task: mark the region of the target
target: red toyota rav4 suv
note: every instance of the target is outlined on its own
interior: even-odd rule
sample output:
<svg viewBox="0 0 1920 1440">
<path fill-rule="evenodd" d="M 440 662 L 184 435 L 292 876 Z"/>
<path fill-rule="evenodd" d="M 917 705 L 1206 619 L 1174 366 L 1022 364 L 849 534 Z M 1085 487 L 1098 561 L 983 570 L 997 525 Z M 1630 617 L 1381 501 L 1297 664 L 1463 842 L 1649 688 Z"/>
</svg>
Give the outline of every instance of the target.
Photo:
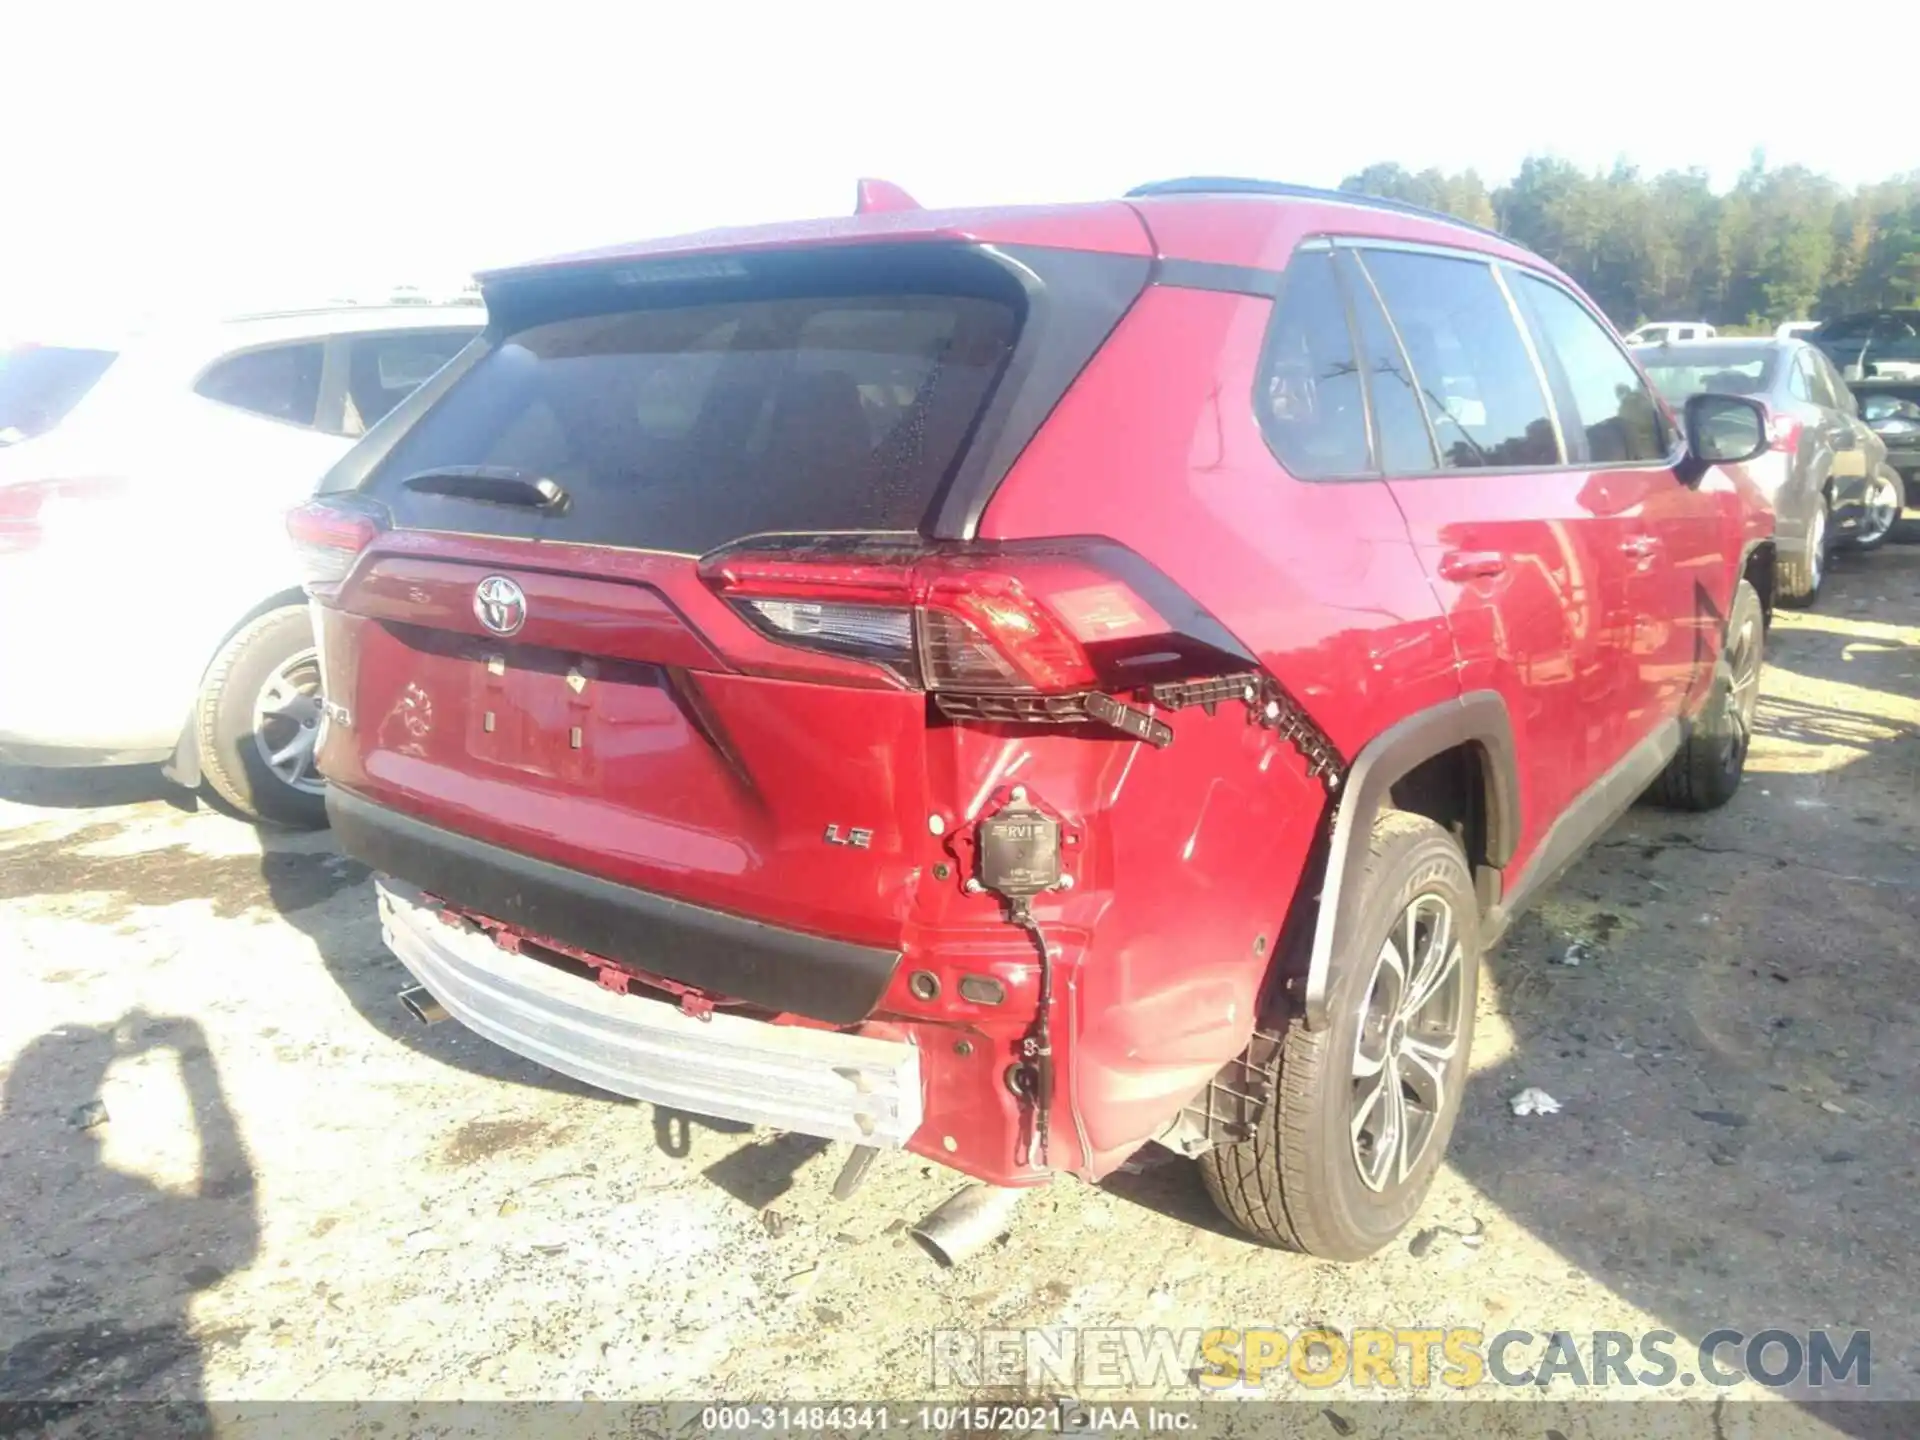
<svg viewBox="0 0 1920 1440">
<path fill-rule="evenodd" d="M 385 939 L 422 986 L 408 1000 L 592 1085 L 677 1108 L 927 1156 L 999 1188 L 1105 1174 L 1150 1139 L 1197 1158 L 1220 1206 L 1257 1237 L 1332 1258 L 1366 1255 L 1408 1223 L 1441 1160 L 1466 1079 L 1480 957 L 1519 907 L 1650 785 L 1684 807 L 1721 804 L 1741 779 L 1772 577 L 1771 517 L 1738 467 L 1767 443 L 1753 401 L 1697 396 L 1680 434 L 1605 322 L 1560 273 L 1501 237 L 1410 208 L 1284 185 L 1218 180 L 1154 184 L 1113 203 L 936 213 L 872 185 L 857 216 L 635 245 L 487 275 L 487 332 L 380 425 L 294 517 L 323 641 L 329 809 L 341 847 L 378 870 Z"/>
</svg>

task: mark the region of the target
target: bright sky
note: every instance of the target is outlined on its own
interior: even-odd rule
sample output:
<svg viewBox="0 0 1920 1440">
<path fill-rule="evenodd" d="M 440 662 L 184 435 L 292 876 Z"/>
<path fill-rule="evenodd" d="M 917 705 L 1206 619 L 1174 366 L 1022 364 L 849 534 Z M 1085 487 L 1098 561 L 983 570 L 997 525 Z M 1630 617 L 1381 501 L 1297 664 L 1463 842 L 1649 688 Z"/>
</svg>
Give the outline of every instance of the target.
<svg viewBox="0 0 1920 1440">
<path fill-rule="evenodd" d="M 878 3 L 415 3 L 357 0 L 76 4 L 19 0 L 7 10 L 7 81 L 0 88 L 0 333 L 21 333 L 50 315 L 282 304 L 398 283 L 456 284 L 475 268 L 615 240 L 850 209 L 858 175 L 883 175 L 931 206 L 1115 196 L 1140 181 L 1194 173 L 1246 174 L 1330 185 L 1371 160 L 1480 169 L 1490 184 L 1507 178 L 1527 152 L 1551 152 L 1593 167 L 1623 156 L 1649 170 L 1702 164 L 1725 185 L 1760 145 L 1774 163 L 1804 163 L 1849 183 L 1891 175 L 1920 161 L 1910 128 L 1769 86 L 1808 11 L 1754 0 L 1733 17 L 1695 0 L 1614 0 L 1604 8 L 1495 0 L 1130 4 Z"/>
</svg>

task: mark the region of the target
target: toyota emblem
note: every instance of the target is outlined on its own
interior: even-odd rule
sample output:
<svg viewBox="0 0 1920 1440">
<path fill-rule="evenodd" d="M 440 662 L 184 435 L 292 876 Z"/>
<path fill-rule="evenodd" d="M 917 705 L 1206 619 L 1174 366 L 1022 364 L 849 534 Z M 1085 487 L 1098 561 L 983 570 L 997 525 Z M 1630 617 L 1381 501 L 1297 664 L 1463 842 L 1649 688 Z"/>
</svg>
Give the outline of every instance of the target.
<svg viewBox="0 0 1920 1440">
<path fill-rule="evenodd" d="M 474 613 L 484 627 L 492 633 L 503 636 L 513 635 L 521 629 L 527 617 L 526 597 L 520 586 L 508 577 L 495 575 L 483 579 L 476 588 L 473 603 Z"/>
</svg>

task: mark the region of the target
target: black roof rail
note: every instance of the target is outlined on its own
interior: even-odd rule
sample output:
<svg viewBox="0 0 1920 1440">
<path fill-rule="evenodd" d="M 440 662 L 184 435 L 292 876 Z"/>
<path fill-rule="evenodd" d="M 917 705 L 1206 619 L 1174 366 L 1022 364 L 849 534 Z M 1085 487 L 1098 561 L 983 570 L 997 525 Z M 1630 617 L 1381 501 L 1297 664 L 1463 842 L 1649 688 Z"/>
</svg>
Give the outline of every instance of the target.
<svg viewBox="0 0 1920 1440">
<path fill-rule="evenodd" d="M 1240 177 L 1185 177 L 1145 184 L 1126 192 L 1125 199 L 1161 196 L 1221 194 L 1259 195 L 1351 204 L 1438 221 L 1526 249 L 1511 237 L 1442 211 L 1363 193 Z"/>
</svg>

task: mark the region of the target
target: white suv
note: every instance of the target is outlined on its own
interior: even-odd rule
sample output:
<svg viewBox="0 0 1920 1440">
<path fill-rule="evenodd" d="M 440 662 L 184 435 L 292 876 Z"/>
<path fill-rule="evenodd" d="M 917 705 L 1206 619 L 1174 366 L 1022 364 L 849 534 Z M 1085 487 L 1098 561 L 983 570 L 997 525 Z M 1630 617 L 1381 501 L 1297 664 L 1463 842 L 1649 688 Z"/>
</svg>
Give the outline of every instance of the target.
<svg viewBox="0 0 1920 1440">
<path fill-rule="evenodd" d="M 476 335 L 486 321 L 479 305 L 338 306 L 331 309 L 257 316 L 115 339 L 81 336 L 0 350 L 0 763 L 58 766 L 169 761 L 168 774 L 191 787 L 204 781 L 246 815 L 291 825 L 325 824 L 323 785 L 311 762 L 321 699 L 313 637 L 283 519 L 334 461 Z"/>
</svg>

